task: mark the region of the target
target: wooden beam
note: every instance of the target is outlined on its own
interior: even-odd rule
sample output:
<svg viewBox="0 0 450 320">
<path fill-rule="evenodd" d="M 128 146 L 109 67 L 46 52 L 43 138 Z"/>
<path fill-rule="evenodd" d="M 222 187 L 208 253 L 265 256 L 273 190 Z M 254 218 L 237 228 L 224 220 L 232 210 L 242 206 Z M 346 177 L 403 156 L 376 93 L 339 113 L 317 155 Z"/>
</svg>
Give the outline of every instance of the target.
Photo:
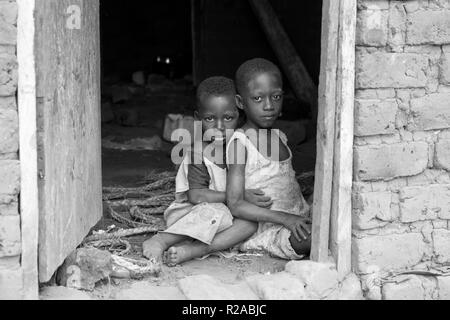
<svg viewBox="0 0 450 320">
<path fill-rule="evenodd" d="M 301 101 L 308 103 L 311 107 L 312 114 L 314 125 L 317 120 L 317 88 L 299 56 L 298 55 L 292 43 L 278 18 L 276 13 L 268 0 L 248 0 L 251 6 L 260 23 L 261 26 L 266 35 L 269 42 L 276 55 L 283 70 L 286 75 L 297 98 Z"/>
<path fill-rule="evenodd" d="M 18 31 L 17 48 L 18 70 L 18 97 L 20 166 L 21 179 L 20 194 L 21 236 L 22 245 L 21 266 L 23 273 L 24 300 L 38 300 L 38 232 L 39 220 L 38 197 L 38 184 L 36 126 L 36 81 L 34 47 L 35 25 L 34 14 L 35 0 L 17 0 L 18 8 L 18 21 L 17 25 Z"/>
<path fill-rule="evenodd" d="M 338 62 L 336 89 L 336 97 L 337 107 L 336 114 L 335 137 L 334 165 L 331 222 L 330 246 L 332 254 L 336 262 L 337 269 L 341 279 L 351 272 L 351 243 L 352 221 L 352 203 L 351 199 L 353 178 L 353 153 L 354 121 L 355 75 L 355 41 L 357 9 L 357 0 L 339 0 L 340 4 L 339 13 Z"/>
<path fill-rule="evenodd" d="M 322 27 L 322 42 L 321 65 L 319 88 L 319 101 L 317 131 L 317 154 L 314 193 L 313 214 L 312 237 L 311 260 L 319 262 L 324 262 L 328 259 L 329 253 L 328 247 L 329 243 L 329 235 L 333 170 L 335 127 L 336 99 L 337 50 L 338 46 L 339 12 L 339 1 L 333 0 L 323 0 Z"/>
</svg>

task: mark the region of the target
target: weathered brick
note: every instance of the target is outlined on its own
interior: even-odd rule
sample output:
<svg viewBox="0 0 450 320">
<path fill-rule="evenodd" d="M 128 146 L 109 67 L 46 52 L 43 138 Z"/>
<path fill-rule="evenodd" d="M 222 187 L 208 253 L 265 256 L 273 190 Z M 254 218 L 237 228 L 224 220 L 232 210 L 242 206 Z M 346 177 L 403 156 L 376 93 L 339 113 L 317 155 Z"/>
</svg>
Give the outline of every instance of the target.
<svg viewBox="0 0 450 320">
<path fill-rule="evenodd" d="M 437 45 L 450 43 L 450 10 L 441 9 L 443 10 L 420 10 L 410 14 L 408 17 L 407 34 L 407 43 L 415 45 L 424 44 L 433 44 Z"/>
<path fill-rule="evenodd" d="M 375 100 L 356 100 L 355 111 L 355 136 L 365 136 L 387 134 L 391 134 L 395 132 L 396 118 L 398 107 L 397 103 L 395 99 L 383 100 L 385 101 Z"/>
<path fill-rule="evenodd" d="M 384 284 L 382 290 L 382 295 L 384 300 L 432 300 L 435 287 L 433 280 L 418 276 L 409 275 L 407 276 L 400 276 L 395 278 L 395 282 L 389 283 Z"/>
<path fill-rule="evenodd" d="M 366 9 L 371 10 L 387 10 L 389 7 L 389 2 L 385 0 L 358 0 L 358 9 L 362 10 Z"/>
<path fill-rule="evenodd" d="M 357 45 L 368 46 L 385 46 L 387 42 L 387 36 L 388 30 L 387 26 L 388 16 L 388 12 L 379 10 L 366 10 L 358 12 L 357 25 L 356 41 Z"/>
<path fill-rule="evenodd" d="M 438 286 L 439 290 L 439 299 L 442 300 L 450 300 L 450 277 L 437 277 Z"/>
<path fill-rule="evenodd" d="M 439 230 L 434 230 L 432 234 L 433 241 L 433 245 L 435 258 L 437 263 L 445 264 L 450 262 L 450 230 L 446 230 L 438 229 Z"/>
<path fill-rule="evenodd" d="M 4 110 L 0 109 L 0 154 L 17 152 L 19 148 L 18 121 L 18 116 L 17 111 L 13 110 Z"/>
<path fill-rule="evenodd" d="M 355 147 L 355 160 L 354 167 L 355 173 L 362 181 L 374 180 L 393 179 L 399 177 L 404 177 L 416 175 L 422 172 L 427 168 L 428 162 L 428 144 L 424 142 L 412 142 L 407 143 L 361 146 Z"/>
<path fill-rule="evenodd" d="M 16 194 L 16 196 L 8 195 L 1 195 L 0 193 L 0 216 L 17 215 L 18 213 L 18 198 Z"/>
<path fill-rule="evenodd" d="M 362 230 L 370 229 L 383 226 L 396 218 L 390 210 L 392 196 L 390 192 L 370 192 L 368 193 L 361 193 L 354 196 L 353 207 L 353 227 Z"/>
<path fill-rule="evenodd" d="M 392 1 L 390 4 L 389 16 L 388 39 L 389 44 L 393 49 L 397 46 L 401 47 L 405 44 L 406 36 L 406 24 L 407 18 L 406 13 L 403 2 Z"/>
<path fill-rule="evenodd" d="M 450 85 L 450 46 L 443 46 L 443 51 L 442 58 L 440 62 L 440 75 L 439 80 L 440 78 L 440 83 L 446 85 Z"/>
<path fill-rule="evenodd" d="M 18 7 L 16 2 L 14 1 L 0 1 L 0 19 L 6 20 L 5 21 L 5 22 L 10 24 L 15 25 L 17 24 L 18 11 Z"/>
<path fill-rule="evenodd" d="M 0 163 L 0 178 L 1 176 L 0 185 L 0 194 L 14 195 L 18 193 L 20 189 L 20 168 L 19 161 L 13 160 L 2 160 Z"/>
<path fill-rule="evenodd" d="M 399 196 L 400 200 L 400 220 L 406 223 L 418 221 L 440 219 L 450 219 L 450 185 L 429 185 L 424 187 L 409 187 L 401 189 Z"/>
<path fill-rule="evenodd" d="M 353 239 L 352 254 L 353 265 L 356 269 L 357 273 L 366 273 L 369 266 L 377 266 L 382 270 L 397 270 L 402 269 L 416 265 L 421 261 L 423 256 L 427 249 L 421 233 L 403 233 L 401 234 L 383 235 L 367 236 L 360 239 L 356 238 Z"/>
<path fill-rule="evenodd" d="M 23 274 L 21 269 L 11 270 L 4 270 L 0 269 L 0 300 L 19 300 L 23 299 Z"/>
<path fill-rule="evenodd" d="M 444 169 L 450 171 L 450 140 L 441 140 L 436 143 L 435 150 L 435 165 L 437 168 Z"/>
<path fill-rule="evenodd" d="M 17 30 L 16 26 L 17 20 L 17 3 L 13 2 L 0 1 L 0 44 L 7 45 L 15 45 L 17 41 Z"/>
<path fill-rule="evenodd" d="M 9 257 L 19 255 L 21 252 L 21 241 L 20 220 L 20 216 L 0 216 L 0 258 L 5 257 Z"/>
<path fill-rule="evenodd" d="M 11 257 L 6 257 L 0 258 L 0 270 L 3 269 L 16 269 L 20 267 L 20 260 L 21 256 L 19 255 Z"/>
<path fill-rule="evenodd" d="M 426 55 L 411 53 L 399 53 L 377 52 L 369 53 L 358 50 L 356 58 L 356 85 L 358 89 L 371 88 L 398 88 L 425 87 L 427 83 L 427 76 L 426 71 L 429 67 L 428 57 Z"/>
<path fill-rule="evenodd" d="M 18 77 L 17 68 L 17 64 L 16 57 L 12 56 L 0 56 L 0 96 L 11 96 L 16 94 Z"/>
<path fill-rule="evenodd" d="M 450 92 L 439 92 L 415 99 L 411 99 L 411 105 L 412 121 L 408 127 L 410 130 L 419 131 L 426 130 L 445 129 L 450 127 L 450 110 L 449 106 L 450 96 Z"/>
<path fill-rule="evenodd" d="M 9 97 L 0 97 L 0 110 L 17 110 L 17 107 L 16 98 L 13 96 Z"/>
</svg>

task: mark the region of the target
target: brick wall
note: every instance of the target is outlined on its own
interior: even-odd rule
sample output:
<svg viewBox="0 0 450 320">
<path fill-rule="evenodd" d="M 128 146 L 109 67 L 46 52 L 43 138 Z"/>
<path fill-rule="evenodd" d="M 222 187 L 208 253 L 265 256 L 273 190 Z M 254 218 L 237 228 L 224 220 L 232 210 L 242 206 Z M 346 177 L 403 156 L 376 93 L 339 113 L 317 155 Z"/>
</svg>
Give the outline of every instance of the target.
<svg viewBox="0 0 450 320">
<path fill-rule="evenodd" d="M 17 85 L 17 63 L 16 52 L 17 30 L 17 3 L 13 0 L 0 0 L 0 299 L 14 299 L 22 297 L 22 273 L 20 268 L 21 240 L 20 221 L 18 199 L 20 184 L 20 176 L 18 154 L 19 145 L 18 126 L 18 115 L 16 99 Z"/>
<path fill-rule="evenodd" d="M 450 262 L 450 4 L 450 0 L 392 1 L 359 0 L 358 5 L 356 84 L 353 207 L 353 246 L 352 251 L 353 269 L 364 278 L 378 268 L 381 273 L 439 266 Z M 390 283 L 379 286 L 380 296 L 385 299 L 411 298 L 416 299 L 429 299 L 450 298 L 450 278 L 409 276 L 400 284 Z"/>
</svg>

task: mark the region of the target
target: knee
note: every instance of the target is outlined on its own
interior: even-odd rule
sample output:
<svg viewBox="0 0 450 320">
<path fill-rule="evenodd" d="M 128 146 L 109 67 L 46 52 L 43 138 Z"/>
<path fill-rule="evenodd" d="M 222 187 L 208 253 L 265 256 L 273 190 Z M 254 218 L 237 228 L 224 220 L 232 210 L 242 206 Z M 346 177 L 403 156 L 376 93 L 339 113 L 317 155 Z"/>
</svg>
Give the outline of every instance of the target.
<svg viewBox="0 0 450 320">
<path fill-rule="evenodd" d="M 240 219 L 236 219 L 235 222 L 235 223 L 239 223 L 241 225 L 244 232 L 253 234 L 257 232 L 258 228 L 258 223 L 256 222 L 245 220 Z"/>
<path fill-rule="evenodd" d="M 295 252 L 299 255 L 309 256 L 311 251 L 311 235 L 309 238 L 305 240 L 300 242 L 298 241 L 293 237 L 291 239 L 291 241 L 290 241 Z"/>
</svg>

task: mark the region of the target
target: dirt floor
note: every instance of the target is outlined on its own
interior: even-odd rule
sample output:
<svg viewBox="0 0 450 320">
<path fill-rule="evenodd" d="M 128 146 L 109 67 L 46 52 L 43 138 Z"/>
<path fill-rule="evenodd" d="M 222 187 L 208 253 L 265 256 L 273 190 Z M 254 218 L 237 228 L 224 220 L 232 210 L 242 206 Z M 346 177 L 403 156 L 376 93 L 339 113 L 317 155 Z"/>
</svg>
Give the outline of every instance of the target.
<svg viewBox="0 0 450 320">
<path fill-rule="evenodd" d="M 119 186 L 128 187 L 142 184 L 142 179 L 152 172 L 157 171 L 173 171 L 175 168 L 170 159 L 170 153 L 173 145 L 161 139 L 165 117 L 167 113 L 179 113 L 192 115 L 194 98 L 192 89 L 178 89 L 155 91 L 143 90 L 129 100 L 116 104 L 110 103 L 114 119 L 102 124 L 102 134 L 103 144 L 102 153 L 103 187 Z M 177 286 L 177 281 L 187 276 L 196 275 L 210 275 L 228 284 L 235 284 L 250 275 L 257 274 L 273 273 L 283 270 L 286 262 L 265 256 L 257 256 L 237 257 L 226 259 L 222 257 L 213 256 L 201 261 L 195 260 L 173 268 L 164 267 L 160 277 L 149 277 L 139 281 L 115 279 L 98 285 L 93 293 L 88 293 L 84 298 L 101 299 L 120 299 L 177 300 L 185 298 Z M 298 173 L 314 170 L 315 162 L 315 146 L 312 141 L 298 146 L 293 150 L 294 155 L 293 164 Z M 157 150 L 121 150 L 117 148 L 111 148 L 111 144 L 130 146 L 130 142 L 134 139 L 149 139 L 152 138 L 159 139 Z M 147 237 L 140 236 L 127 239 L 132 244 L 132 256 L 141 257 L 142 243 Z M 104 217 L 95 228 L 95 230 L 105 230 L 112 225 L 120 227 L 120 224 L 105 213 Z M 61 292 L 44 293 L 42 299 L 61 298 Z"/>
</svg>

